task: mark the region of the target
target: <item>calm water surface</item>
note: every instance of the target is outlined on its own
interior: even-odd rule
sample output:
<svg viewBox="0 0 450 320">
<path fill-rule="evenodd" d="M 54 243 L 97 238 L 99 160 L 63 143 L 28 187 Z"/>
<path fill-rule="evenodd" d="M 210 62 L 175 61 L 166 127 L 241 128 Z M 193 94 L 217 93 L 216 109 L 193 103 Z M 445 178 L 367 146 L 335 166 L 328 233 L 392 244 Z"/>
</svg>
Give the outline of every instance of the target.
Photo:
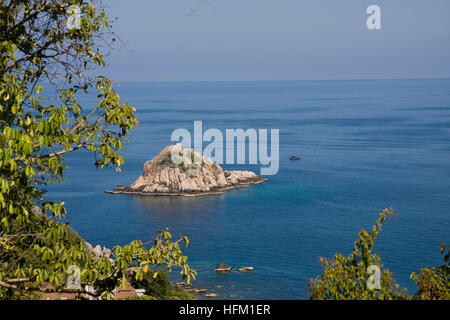
<svg viewBox="0 0 450 320">
<path fill-rule="evenodd" d="M 212 289 L 226 299 L 307 299 L 307 280 L 322 272 L 317 260 L 321 256 L 330 257 L 335 253 L 349 254 L 360 228 L 371 228 L 382 208 L 393 206 L 398 215 L 386 222 L 375 246 L 385 266 L 394 272 L 394 278 L 412 294 L 416 285 L 409 279 L 410 272 L 429 265 L 442 264 L 439 242 L 450 242 L 450 79 L 436 80 L 323 81 L 275 82 L 131 83 L 122 83 L 117 89 L 123 100 L 136 107 L 139 125 L 132 133 L 124 151 L 126 163 L 121 174 L 111 170 L 97 171 L 93 165 L 93 155 L 81 152 L 68 156 L 67 180 L 61 185 L 52 186 L 50 196 L 55 200 L 65 200 L 68 211 L 67 220 L 89 243 L 109 246 L 126 244 L 135 239 L 151 240 L 157 230 L 168 227 L 175 236 L 186 235 L 192 240 L 186 250 L 191 266 L 199 272 L 195 285 Z M 267 177 L 267 183 L 215 196 L 191 198 L 148 197 L 104 194 L 104 190 L 119 184 L 130 184 L 143 172 L 143 164 L 170 143 L 171 132 L 178 127 L 193 130 L 193 120 L 202 120 L 204 129 L 213 128 L 280 128 L 280 169 L 277 175 Z M 256 271 L 249 273 L 216 274 L 213 270 L 220 261 L 235 267 L 254 266 Z M 224 165 L 224 169 L 244 169 L 259 172 L 258 165 L 236 166 Z M 290 155 L 302 156 L 302 161 L 288 161 Z"/>
</svg>

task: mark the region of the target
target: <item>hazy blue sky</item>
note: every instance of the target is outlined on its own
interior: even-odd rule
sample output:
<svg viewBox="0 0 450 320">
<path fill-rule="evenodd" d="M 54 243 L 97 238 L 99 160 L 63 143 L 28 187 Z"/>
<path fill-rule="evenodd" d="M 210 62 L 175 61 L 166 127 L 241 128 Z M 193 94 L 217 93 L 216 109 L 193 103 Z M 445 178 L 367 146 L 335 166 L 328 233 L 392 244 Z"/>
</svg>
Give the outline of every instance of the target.
<svg viewBox="0 0 450 320">
<path fill-rule="evenodd" d="M 199 4 L 200 0 L 109 0 L 103 2 L 109 16 L 119 17 L 114 29 L 127 44 L 128 50 L 115 51 L 108 59 L 109 65 L 107 74 L 117 81 L 196 81 L 219 80 L 294 80 L 327 79 L 388 78 L 450 77 L 450 0 L 206 0 L 215 7 L 203 5 L 190 14 Z M 366 8 L 374 3 L 381 7 L 382 30 L 368 30 L 366 26 Z"/>
</svg>

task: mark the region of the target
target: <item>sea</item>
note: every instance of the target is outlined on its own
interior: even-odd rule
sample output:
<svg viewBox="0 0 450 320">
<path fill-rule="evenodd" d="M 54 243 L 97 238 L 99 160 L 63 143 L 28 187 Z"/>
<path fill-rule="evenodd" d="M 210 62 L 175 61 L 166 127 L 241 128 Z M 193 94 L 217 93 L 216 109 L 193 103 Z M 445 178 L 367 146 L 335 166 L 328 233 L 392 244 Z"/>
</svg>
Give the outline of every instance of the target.
<svg viewBox="0 0 450 320">
<path fill-rule="evenodd" d="M 416 287 L 409 274 L 424 267 L 443 264 L 439 243 L 450 244 L 450 79 L 402 79 L 396 80 L 216 82 L 151 82 L 117 83 L 115 87 L 122 101 L 134 106 L 139 123 L 130 134 L 122 152 L 125 162 L 120 173 L 112 169 L 97 170 L 94 165 L 94 155 L 86 151 L 78 151 L 66 156 L 68 166 L 63 184 L 49 186 L 48 198 L 55 201 L 64 200 L 67 213 L 65 220 L 91 244 L 109 247 L 127 244 L 136 239 L 148 241 L 155 237 L 157 231 L 168 228 L 175 238 L 185 234 L 190 240 L 189 246 L 183 250 L 191 267 L 198 272 L 194 287 L 206 288 L 218 294 L 220 299 L 308 299 L 307 287 L 309 280 L 322 274 L 319 257 L 332 258 L 335 253 L 349 255 L 361 229 L 371 229 L 382 209 L 392 207 L 396 214 L 385 222 L 372 251 L 380 255 L 382 264 L 393 273 L 394 280 L 413 294 Z M 197 197 L 162 197 L 106 194 L 105 190 L 132 183 L 143 171 L 143 165 L 171 143 L 172 131 L 183 127 L 193 133 L 194 121 L 202 121 L 203 129 L 216 128 L 225 133 L 225 129 L 279 129 L 279 169 L 277 174 L 266 176 L 268 182 L 222 194 Z M 219 262 L 236 268 L 253 266 L 253 272 L 219 274 L 213 271 Z M 260 173 L 261 164 L 250 164 L 222 164 L 224 170 L 248 170 Z M 91 107 L 96 104 L 96 94 L 82 97 L 82 104 Z M 170 279 L 181 281 L 180 273 L 175 269 Z M 300 161 L 288 160 L 292 155 L 301 157 Z"/>
</svg>

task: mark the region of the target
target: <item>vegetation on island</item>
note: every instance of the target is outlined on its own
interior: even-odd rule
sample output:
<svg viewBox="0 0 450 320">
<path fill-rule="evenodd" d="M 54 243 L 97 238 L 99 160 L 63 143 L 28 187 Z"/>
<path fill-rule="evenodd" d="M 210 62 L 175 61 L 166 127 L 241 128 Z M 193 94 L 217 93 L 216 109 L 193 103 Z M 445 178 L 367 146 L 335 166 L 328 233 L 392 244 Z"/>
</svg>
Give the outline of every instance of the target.
<svg viewBox="0 0 450 320">
<path fill-rule="evenodd" d="M 141 280 L 149 275 L 157 277 L 150 267 L 159 265 L 169 272 L 176 267 L 188 283 L 197 273 L 190 268 L 180 248 L 189 244 L 186 236 L 174 241 L 167 230 L 159 232 L 154 240 L 147 243 L 136 240 L 125 246 L 115 246 L 110 257 L 97 257 L 87 250 L 84 240 L 72 236 L 67 225 L 59 222 L 66 214 L 63 201 L 56 203 L 46 199 L 46 185 L 62 182 L 67 164 L 63 156 L 80 149 L 90 151 L 94 157 L 94 165 L 99 169 L 110 167 L 119 171 L 124 159 L 119 153 L 128 133 L 136 124 L 135 109 L 122 101 L 108 78 L 100 74 L 105 56 L 118 40 L 111 28 L 113 22 L 90 0 L 5 0 L 0 3 L 0 235 L 0 298 L 24 298 L 37 297 L 44 285 L 50 284 L 55 292 L 74 292 L 99 298 L 111 298 L 113 289 L 130 279 Z M 67 290 L 67 281 L 72 275 L 73 266 L 79 267 L 80 288 Z M 84 105 L 79 98 L 87 94 L 97 97 L 97 105 Z M 37 207 L 42 209 L 44 216 L 34 214 Z M 94 292 L 86 290 L 86 284 L 94 287 Z M 78 26 L 74 18 L 80 18 Z"/>
</svg>

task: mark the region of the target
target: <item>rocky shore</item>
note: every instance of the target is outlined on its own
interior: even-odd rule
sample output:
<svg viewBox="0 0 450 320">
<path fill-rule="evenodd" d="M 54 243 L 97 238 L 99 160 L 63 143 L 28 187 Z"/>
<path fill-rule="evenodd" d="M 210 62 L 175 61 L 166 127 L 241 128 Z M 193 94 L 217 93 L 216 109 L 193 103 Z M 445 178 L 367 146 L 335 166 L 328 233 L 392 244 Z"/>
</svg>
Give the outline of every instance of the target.
<svg viewBox="0 0 450 320">
<path fill-rule="evenodd" d="M 171 284 L 173 285 L 177 288 L 189 293 L 194 294 L 208 298 L 216 298 L 220 295 L 207 289 L 205 288 L 195 288 L 190 284 L 185 283 L 187 282 L 182 281 Z"/>
<path fill-rule="evenodd" d="M 197 196 L 211 194 L 220 194 L 228 190 L 239 188 L 243 188 L 255 184 L 259 184 L 267 180 L 249 171 L 224 171 L 219 165 L 212 162 L 211 159 L 205 157 L 191 149 L 182 149 L 181 144 L 166 146 L 158 155 L 144 164 L 144 173 L 134 182 L 127 186 L 117 186 L 112 190 L 104 191 L 113 194 L 161 195 Z"/>
</svg>

